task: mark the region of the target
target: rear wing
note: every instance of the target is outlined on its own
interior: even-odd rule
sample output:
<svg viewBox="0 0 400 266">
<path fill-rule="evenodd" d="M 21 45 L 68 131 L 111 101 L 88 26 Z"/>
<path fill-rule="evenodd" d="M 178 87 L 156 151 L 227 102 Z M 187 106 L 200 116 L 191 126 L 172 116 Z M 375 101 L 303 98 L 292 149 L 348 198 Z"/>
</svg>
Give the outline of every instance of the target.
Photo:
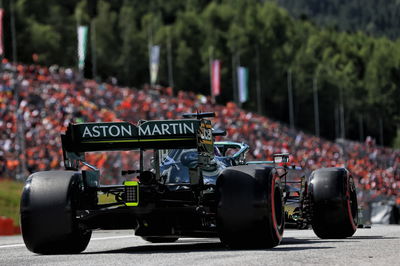
<svg viewBox="0 0 400 266">
<path fill-rule="evenodd" d="M 183 120 L 159 120 L 142 122 L 137 126 L 128 122 L 83 123 L 79 124 L 70 124 L 65 134 L 61 135 L 63 148 L 64 152 L 73 152 L 78 153 L 94 151 L 107 151 L 124 150 L 147 149 L 196 148 L 197 146 L 197 138 L 200 126 L 203 120 L 191 119 Z"/>
<path fill-rule="evenodd" d="M 195 119 L 171 120 L 161 120 L 145 121 L 141 122 L 137 125 L 127 122 L 84 123 L 78 124 L 69 124 L 66 133 L 61 135 L 64 161 L 66 169 L 70 169 L 77 170 L 80 162 L 97 171 L 95 167 L 85 163 L 85 152 L 98 151 L 144 150 L 149 149 L 156 151 L 162 149 L 184 149 L 197 148 L 199 155 L 199 164 L 208 162 L 214 157 L 214 141 L 213 136 L 220 136 L 225 134 L 225 131 L 218 131 L 213 132 L 211 121 L 203 118 Z M 141 162 L 143 158 L 141 152 Z"/>
</svg>

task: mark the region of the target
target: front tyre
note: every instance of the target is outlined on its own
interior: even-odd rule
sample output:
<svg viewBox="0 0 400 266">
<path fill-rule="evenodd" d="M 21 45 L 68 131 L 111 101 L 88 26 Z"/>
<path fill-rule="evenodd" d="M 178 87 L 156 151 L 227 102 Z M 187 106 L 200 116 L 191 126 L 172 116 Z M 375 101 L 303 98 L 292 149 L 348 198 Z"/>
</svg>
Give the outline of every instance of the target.
<svg viewBox="0 0 400 266">
<path fill-rule="evenodd" d="M 22 193 L 20 210 L 21 218 L 21 228 L 22 234 L 26 247 L 31 251 L 35 253 L 45 254 L 76 253 L 82 252 L 87 246 L 91 237 L 91 231 L 83 229 L 79 224 L 76 218 L 76 211 L 79 201 L 81 178 L 80 173 L 69 171 L 49 171 L 34 173 L 28 178 Z"/>
<path fill-rule="evenodd" d="M 323 168 L 314 171 L 311 175 L 308 186 L 309 196 L 311 201 L 312 227 L 315 233 L 319 238 L 326 239 L 340 239 L 350 237 L 354 234 L 357 228 L 358 213 L 357 196 L 353 179 L 348 170 L 341 168 Z"/>
<path fill-rule="evenodd" d="M 230 248 L 271 248 L 278 245 L 282 238 L 284 227 L 284 208 L 282 196 L 281 181 L 274 168 L 263 167 L 259 166 L 239 166 L 227 168 L 223 171 L 217 180 L 218 201 L 217 212 L 217 228 L 221 241 Z"/>
</svg>

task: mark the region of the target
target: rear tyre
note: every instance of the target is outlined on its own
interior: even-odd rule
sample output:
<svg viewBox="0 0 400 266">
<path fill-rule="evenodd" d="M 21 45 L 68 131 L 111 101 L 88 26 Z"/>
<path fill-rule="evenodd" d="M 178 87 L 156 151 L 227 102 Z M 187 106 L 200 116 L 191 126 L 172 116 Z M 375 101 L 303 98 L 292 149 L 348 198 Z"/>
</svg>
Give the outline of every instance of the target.
<svg viewBox="0 0 400 266">
<path fill-rule="evenodd" d="M 340 239 L 350 237 L 354 234 L 357 228 L 358 213 L 357 196 L 356 191 L 352 177 L 346 168 L 324 168 L 316 170 L 311 174 L 308 186 L 309 196 L 311 202 L 312 224 L 313 230 L 318 237 L 324 239 Z"/>
<path fill-rule="evenodd" d="M 72 171 L 50 171 L 46 172 L 39 172 L 31 175 L 27 180 L 22 193 L 20 212 L 21 216 L 21 228 L 22 234 L 25 244 L 30 251 L 41 254 L 80 253 L 87 247 L 91 237 L 91 230 L 85 230 L 79 224 L 76 218 L 76 209 L 78 205 L 81 180 L 80 174 Z"/>
<path fill-rule="evenodd" d="M 282 238 L 284 227 L 284 208 L 282 196 L 281 182 L 279 177 L 273 168 L 257 166 L 237 166 L 225 169 L 221 174 L 217 180 L 217 192 L 218 196 L 217 217 L 217 228 L 221 241 L 230 248 L 271 248 L 278 245 Z"/>
<path fill-rule="evenodd" d="M 174 237 L 142 237 L 143 240 L 153 243 L 171 243 L 175 242 L 180 238 Z"/>
</svg>

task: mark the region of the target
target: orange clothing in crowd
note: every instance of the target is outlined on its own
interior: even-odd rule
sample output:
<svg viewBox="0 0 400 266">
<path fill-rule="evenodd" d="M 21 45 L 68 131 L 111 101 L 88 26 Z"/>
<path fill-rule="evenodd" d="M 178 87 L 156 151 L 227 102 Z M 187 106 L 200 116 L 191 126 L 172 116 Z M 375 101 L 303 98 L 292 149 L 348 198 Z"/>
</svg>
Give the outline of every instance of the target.
<svg viewBox="0 0 400 266">
<path fill-rule="evenodd" d="M 225 106 L 212 103 L 210 97 L 199 96 L 192 92 L 177 91 L 177 97 L 173 97 L 173 89 L 158 87 L 155 91 L 146 86 L 143 90 L 121 87 L 110 84 L 99 84 L 92 80 L 81 80 L 73 70 L 55 66 L 47 67 L 35 65 L 27 65 L 17 64 L 18 79 L 21 84 L 19 92 L 21 99 L 19 105 L 21 116 L 18 121 L 24 124 L 26 166 L 29 172 L 58 168 L 62 168 L 62 158 L 60 134 L 71 122 L 128 121 L 135 123 L 140 120 L 181 118 L 182 113 L 201 111 L 215 111 L 217 115 L 213 120 L 215 128 L 227 129 L 227 140 L 249 143 L 251 149 L 248 153 L 248 160 L 271 160 L 274 153 L 289 152 L 293 163 L 300 165 L 308 171 L 322 167 L 345 166 L 352 172 L 360 190 L 376 191 L 376 195 L 380 194 L 395 195 L 399 205 L 400 185 L 400 151 L 376 146 L 374 140 L 369 137 L 365 143 L 352 142 L 348 141 L 344 146 L 297 131 L 291 130 L 285 125 L 254 113 L 240 109 L 234 102 L 228 102 Z M 10 86 L 12 77 L 5 72 L 0 74 L 0 177 L 13 177 L 19 162 L 16 155 L 16 103 Z M 136 167 L 138 155 L 126 154 L 120 157 L 122 162 L 117 164 L 115 154 L 94 155 L 90 153 L 86 159 L 101 169 L 105 183 L 115 183 L 121 167 Z M 7 60 L 2 59 L 3 68 L 11 65 Z"/>
</svg>

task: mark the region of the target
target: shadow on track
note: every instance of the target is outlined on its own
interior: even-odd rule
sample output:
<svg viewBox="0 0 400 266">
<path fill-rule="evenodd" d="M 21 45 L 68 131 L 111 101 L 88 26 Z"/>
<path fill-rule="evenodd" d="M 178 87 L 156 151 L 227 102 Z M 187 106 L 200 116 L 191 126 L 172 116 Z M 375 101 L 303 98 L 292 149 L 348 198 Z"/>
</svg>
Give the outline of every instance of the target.
<svg viewBox="0 0 400 266">
<path fill-rule="evenodd" d="M 373 239 L 375 240 L 380 239 L 384 240 L 389 239 L 399 239 L 399 237 L 395 237 L 379 236 L 354 236 L 349 239 L 368 239 L 366 240 L 371 239 L 371 240 Z"/>
<path fill-rule="evenodd" d="M 295 251 L 312 250 L 321 250 L 332 249 L 336 247 L 309 247 L 311 246 L 303 247 L 293 247 L 283 246 L 279 246 L 269 250 L 272 251 L 282 251 L 286 252 L 291 251 Z"/>
<path fill-rule="evenodd" d="M 396 237 L 376 236 L 378 235 L 375 236 L 354 236 L 344 239 L 303 239 L 305 238 L 300 239 L 289 237 L 283 238 L 282 242 L 281 242 L 280 246 L 285 245 L 310 244 L 326 243 L 351 242 L 360 242 L 360 240 L 377 240 L 381 239 L 382 240 L 395 239 L 399 239 L 400 238 Z"/>
<path fill-rule="evenodd" d="M 271 252 L 276 251 L 291 251 L 308 250 L 315 249 L 313 250 L 324 249 L 330 249 L 335 247 L 304 246 L 298 247 L 290 247 L 290 245 L 305 244 L 315 244 L 324 242 L 325 243 L 330 241 L 319 241 L 304 239 L 284 238 L 282 244 L 274 248 L 270 249 L 230 249 L 225 246 L 220 242 L 201 242 L 201 240 L 188 240 L 182 239 L 175 243 L 171 244 L 153 244 L 130 247 L 118 249 L 101 251 L 95 252 L 85 252 L 81 254 L 116 254 L 120 253 L 131 254 L 150 254 L 163 252 L 164 253 L 175 253 L 198 252 L 218 252 L 247 251 L 245 250 L 254 251 L 254 250 L 261 251 Z"/>
<path fill-rule="evenodd" d="M 347 242 L 355 242 L 357 241 L 352 241 L 352 238 L 344 239 L 314 239 L 316 238 L 311 239 L 307 239 L 301 238 L 301 239 L 290 237 L 284 237 L 280 245 L 290 245 L 305 244 L 309 244 L 328 243 Z"/>
<path fill-rule="evenodd" d="M 81 254 L 98 254 L 117 253 L 140 254 L 144 254 L 161 253 L 159 252 L 168 253 L 184 253 L 189 251 L 192 252 L 202 252 L 221 251 L 228 250 L 223 244 L 219 242 L 211 243 L 201 243 L 201 242 L 186 244 L 179 241 L 173 244 L 160 244 L 144 245 L 124 248 L 120 249 L 110 250 L 95 252 L 85 252 Z"/>
</svg>

